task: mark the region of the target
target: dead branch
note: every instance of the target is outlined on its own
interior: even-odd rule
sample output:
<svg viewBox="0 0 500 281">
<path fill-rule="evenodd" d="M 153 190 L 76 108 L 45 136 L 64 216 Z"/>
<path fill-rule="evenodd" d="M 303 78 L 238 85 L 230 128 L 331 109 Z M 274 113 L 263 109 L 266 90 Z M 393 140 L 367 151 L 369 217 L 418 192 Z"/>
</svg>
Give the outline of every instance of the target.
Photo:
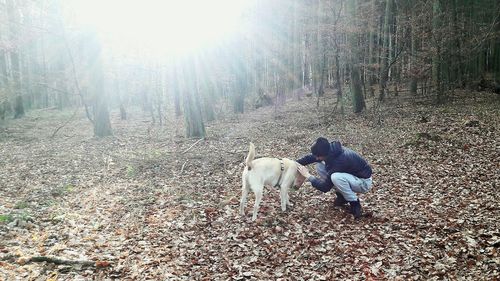
<svg viewBox="0 0 500 281">
<path fill-rule="evenodd" d="M 35 256 L 30 258 L 29 258 L 28 262 L 45 262 L 52 263 L 58 265 L 80 265 L 83 267 L 96 267 L 96 262 L 92 261 L 84 260 L 68 260 L 54 257 L 42 256 Z"/>
<path fill-rule="evenodd" d="M 72 115 L 62 124 L 52 133 L 51 138 L 54 138 L 58 131 L 63 128 L 75 119 L 73 118 L 75 117 L 78 110 L 76 107 Z"/>
<path fill-rule="evenodd" d="M 183 164 L 182 166 L 179 174 L 182 174 L 184 170 L 185 166 L 186 165 L 188 161 L 186 160 Z"/>
<path fill-rule="evenodd" d="M 193 144 L 187 149 L 182 152 L 181 154 L 185 154 L 186 153 L 190 150 L 198 143 L 204 139 L 205 138 L 202 138 L 200 139 Z"/>
<path fill-rule="evenodd" d="M 64 44 L 65 47 L 70 59 L 72 74 L 77 94 L 79 95 L 83 104 L 85 108 L 85 112 L 88 119 L 92 124 L 94 124 L 94 120 L 91 116 L 89 111 L 89 107 L 86 102 L 82 93 L 79 82 L 76 70 L 75 61 L 68 42 L 65 29 L 63 29 L 62 32 L 62 37 Z"/>
<path fill-rule="evenodd" d="M 249 151 L 243 150 L 235 151 L 221 150 L 226 153 L 238 155 L 245 154 Z"/>
</svg>

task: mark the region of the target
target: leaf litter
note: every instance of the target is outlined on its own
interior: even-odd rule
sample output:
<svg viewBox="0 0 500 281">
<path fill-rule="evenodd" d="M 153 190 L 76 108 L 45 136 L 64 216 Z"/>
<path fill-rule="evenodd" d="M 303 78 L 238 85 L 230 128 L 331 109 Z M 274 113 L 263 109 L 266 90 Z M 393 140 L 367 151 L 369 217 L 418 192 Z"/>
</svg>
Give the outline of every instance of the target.
<svg viewBox="0 0 500 281">
<path fill-rule="evenodd" d="M 183 129 L 180 120 L 170 120 L 163 126 L 150 126 L 147 115 L 134 111 L 131 120 L 119 121 L 117 112 L 112 115 L 115 136 L 99 140 L 92 138 L 90 126 L 83 117 L 65 129 L 54 139 L 49 139 L 57 113 L 49 118 L 38 118 L 35 111 L 24 120 L 14 121 L 2 131 L 0 142 L 0 280 L 85 280 L 89 279 L 150 280 L 394 280 L 494 280 L 499 278 L 500 213 L 498 189 L 500 183 L 499 102 L 494 97 L 483 94 L 473 100 L 464 94 L 446 106 L 413 105 L 387 106 L 376 119 L 371 111 L 361 115 L 333 115 L 329 113 L 333 102 L 326 100 L 317 111 L 313 100 L 291 101 L 282 108 L 261 108 L 239 116 L 227 114 L 215 122 L 207 124 L 208 137 L 202 141 L 182 138 Z M 250 216 L 239 217 L 238 212 L 243 164 L 250 140 L 255 143 L 258 156 L 297 158 L 307 153 L 312 142 L 319 136 L 340 140 L 345 145 L 361 153 L 373 165 L 375 186 L 372 191 L 361 196 L 364 211 L 370 215 L 356 222 L 345 210 L 333 208 L 333 194 L 315 191 L 309 184 L 291 192 L 292 208 L 284 214 L 280 209 L 278 191 L 267 187 L 256 223 L 252 223 Z M 92 261 L 93 267 L 30 261 L 31 257 L 43 256 L 73 261 Z M 246 214 L 251 213 L 252 199 L 251 195 Z"/>
</svg>

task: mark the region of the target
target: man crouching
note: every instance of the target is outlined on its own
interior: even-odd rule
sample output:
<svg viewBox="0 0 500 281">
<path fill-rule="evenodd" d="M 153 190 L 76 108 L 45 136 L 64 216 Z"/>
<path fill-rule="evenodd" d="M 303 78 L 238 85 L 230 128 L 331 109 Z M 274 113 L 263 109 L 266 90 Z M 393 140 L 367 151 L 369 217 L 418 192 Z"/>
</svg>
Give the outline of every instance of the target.
<svg viewBox="0 0 500 281">
<path fill-rule="evenodd" d="M 343 206 L 349 202 L 351 212 L 356 220 L 362 216 L 362 209 L 356 193 L 366 193 L 372 188 L 372 169 L 365 159 L 351 149 L 342 146 L 340 142 L 334 141 L 330 143 L 326 138 L 320 137 L 316 141 L 311 148 L 311 154 L 296 161 L 300 164 L 305 165 L 317 162 L 316 169 L 320 178 L 313 177 L 305 167 L 299 165 L 298 170 L 305 178 L 311 182 L 312 186 L 321 191 L 326 193 L 334 187 L 337 196 L 334 202 L 334 206 Z"/>
</svg>

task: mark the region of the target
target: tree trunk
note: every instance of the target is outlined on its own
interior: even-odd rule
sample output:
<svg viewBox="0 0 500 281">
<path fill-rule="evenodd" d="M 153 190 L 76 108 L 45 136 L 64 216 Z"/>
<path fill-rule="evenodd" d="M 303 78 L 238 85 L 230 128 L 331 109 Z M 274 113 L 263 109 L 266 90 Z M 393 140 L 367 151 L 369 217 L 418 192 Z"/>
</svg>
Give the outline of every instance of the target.
<svg viewBox="0 0 500 281">
<path fill-rule="evenodd" d="M 455 45 L 454 47 L 456 48 L 455 53 L 455 65 L 454 70 L 456 77 L 456 84 L 462 87 L 464 83 L 463 78 L 463 73 L 464 65 L 462 59 L 462 46 L 460 38 L 461 36 L 459 29 L 458 16 L 457 6 L 458 6 L 457 0 L 453 0 L 453 27 L 455 39 Z"/>
<path fill-rule="evenodd" d="M 11 69 L 12 85 L 11 89 L 14 96 L 14 118 L 20 118 L 25 115 L 22 92 L 20 63 L 19 54 L 19 50 L 18 46 L 14 46 L 9 53 Z M 19 12 L 15 6 L 13 0 L 6 0 L 7 12 L 7 17 L 9 21 L 8 28 L 9 26 L 9 38 L 12 42 L 16 42 L 17 40 L 16 36 L 18 36 L 18 27 L 20 24 L 19 16 Z"/>
<path fill-rule="evenodd" d="M 159 125 L 162 126 L 163 124 L 163 109 L 162 111 L 163 106 L 162 83 L 162 75 L 161 66 L 158 64 L 151 68 L 151 80 L 152 90 L 151 88 L 152 96 L 152 106 L 153 112 L 151 113 L 157 115 Z"/>
<path fill-rule="evenodd" d="M 389 69 L 388 60 L 390 52 L 391 25 L 392 23 L 392 12 L 393 0 L 387 0 L 386 5 L 383 28 L 383 43 L 381 57 L 381 61 L 379 87 L 379 100 L 382 101 L 385 99 L 385 93 L 387 85 L 387 82 L 389 74 Z"/>
<path fill-rule="evenodd" d="M 0 50 L 0 120 L 5 120 L 6 115 L 10 104 L 8 101 L 10 93 L 9 92 L 9 82 L 7 68 L 7 64 L 4 50 Z"/>
<path fill-rule="evenodd" d="M 184 81 L 182 89 L 183 89 L 183 101 L 184 113 L 186 132 L 186 137 L 195 137 L 204 138 L 206 133 L 204 124 L 202 114 L 199 96 L 196 85 L 197 76 L 196 73 L 194 63 L 192 60 L 188 60 L 187 65 L 184 65 L 184 70 L 182 74 L 183 81 Z"/>
<path fill-rule="evenodd" d="M 368 40 L 369 40 L 368 61 L 369 65 L 368 72 L 369 70 L 368 79 L 370 88 L 372 88 L 372 85 L 376 83 L 375 82 L 376 78 L 374 74 L 374 68 L 375 62 L 376 64 L 374 53 L 375 55 L 375 43 L 376 31 L 375 33 L 376 28 L 375 27 L 376 23 L 371 23 L 372 27 L 370 28 Z M 376 9 L 376 0 L 371 0 L 371 8 L 374 13 Z"/>
<path fill-rule="evenodd" d="M 171 74 L 171 86 L 170 88 L 173 96 L 174 102 L 175 116 L 178 117 L 182 115 L 181 104 L 180 94 L 181 92 L 181 85 L 180 80 L 181 78 L 179 74 L 182 72 L 181 70 L 178 62 L 174 62 Z"/>
<path fill-rule="evenodd" d="M 417 92 L 417 81 L 416 58 L 417 53 L 416 48 L 416 34 L 415 27 L 412 27 L 410 33 L 411 31 L 411 50 L 409 66 L 409 70 L 410 76 L 411 74 L 409 89 L 410 87 L 410 93 L 414 96 L 416 96 Z"/>
<path fill-rule="evenodd" d="M 300 45 L 299 28 L 298 20 L 299 10 L 299 4 L 297 0 L 293 0 L 292 9 L 293 9 L 292 18 L 292 58 L 292 90 L 302 86 L 301 80 L 300 65 L 300 49 L 301 43 Z"/>
<path fill-rule="evenodd" d="M 247 89 L 247 71 L 244 64 L 243 60 L 243 56 L 234 59 L 238 62 L 236 62 L 234 71 L 235 73 L 235 86 L 233 90 L 233 105 L 234 113 L 244 113 L 244 100 Z"/>
<path fill-rule="evenodd" d="M 48 87 L 47 66 L 46 52 L 45 41 L 46 36 L 45 34 L 41 34 L 40 42 L 41 56 L 40 74 L 40 82 L 43 86 L 41 87 L 42 89 L 40 93 L 41 105 L 42 108 L 46 108 L 49 106 L 48 103 L 48 98 L 49 100 L 47 85 Z"/>
<path fill-rule="evenodd" d="M 90 32 L 87 37 L 88 51 L 88 59 L 90 63 L 88 68 L 91 86 L 91 92 L 93 95 L 94 105 L 93 103 L 94 123 L 94 135 L 97 137 L 103 137 L 112 135 L 112 130 L 109 116 L 107 95 L 104 86 L 104 77 L 101 52 L 101 46 L 97 34 Z"/>
<path fill-rule="evenodd" d="M 364 98 L 362 92 L 362 88 L 360 76 L 359 61 L 359 49 L 357 37 L 357 33 L 351 32 L 349 35 L 349 46 L 351 50 L 350 65 L 350 86 L 354 108 L 354 112 L 357 113 L 361 112 L 364 108 Z M 354 28 L 357 25 L 355 20 L 357 15 L 356 10 L 357 0 L 349 0 L 347 8 L 349 13 L 351 17 L 351 23 Z"/>
<path fill-rule="evenodd" d="M 203 110 L 205 118 L 207 121 L 211 121 L 215 120 L 214 102 L 215 96 L 215 87 L 211 84 L 212 82 L 208 81 L 210 82 L 206 82 L 203 88 L 205 90 L 205 94 L 203 96 L 203 100 L 204 110 Z"/>
<path fill-rule="evenodd" d="M 319 106 L 319 97 L 323 95 L 323 84 L 322 86 L 323 80 L 323 66 L 322 59 L 324 59 L 325 54 L 324 54 L 322 30 L 322 0 L 317 0 L 317 7 L 315 18 L 316 16 L 316 31 L 314 61 L 314 67 L 313 80 L 314 90 L 317 96 L 317 106 Z"/>
<path fill-rule="evenodd" d="M 339 48 L 337 42 L 337 38 L 334 38 L 335 48 L 335 65 L 336 67 L 335 72 L 335 76 L 337 92 L 337 103 L 340 103 L 340 111 L 342 115 L 344 112 L 343 91 L 343 83 L 341 82 L 340 71 L 341 66 L 339 60 L 340 55 L 339 54 Z"/>
<path fill-rule="evenodd" d="M 433 0 L 433 19 L 432 21 L 433 35 L 435 42 L 435 49 L 432 60 L 432 71 L 433 83 L 437 96 L 437 103 L 440 104 L 444 102 L 444 95 L 442 87 L 441 76 L 441 43 L 440 36 L 441 18 L 440 20 L 441 14 L 441 7 L 440 0 Z"/>
<path fill-rule="evenodd" d="M 114 84 L 114 88 L 116 96 L 118 100 L 120 113 L 120 120 L 126 120 L 127 118 L 127 114 L 124 102 L 125 97 L 123 95 L 120 83 L 120 79 L 118 76 L 120 75 L 115 75 Z M 114 71 L 116 72 L 119 70 L 117 69 Z"/>
<path fill-rule="evenodd" d="M 102 95 L 97 95 L 103 97 L 97 97 L 95 101 L 94 108 L 94 135 L 97 137 L 103 137 L 107 136 L 112 135 L 112 132 L 107 103 L 107 98 Z"/>
<path fill-rule="evenodd" d="M 497 38 L 496 41 L 494 49 L 494 70 L 495 76 L 494 74 L 495 86 L 495 90 L 498 91 L 497 94 L 500 94 L 500 38 Z M 498 24 L 499 28 L 500 26 L 500 21 Z"/>
</svg>

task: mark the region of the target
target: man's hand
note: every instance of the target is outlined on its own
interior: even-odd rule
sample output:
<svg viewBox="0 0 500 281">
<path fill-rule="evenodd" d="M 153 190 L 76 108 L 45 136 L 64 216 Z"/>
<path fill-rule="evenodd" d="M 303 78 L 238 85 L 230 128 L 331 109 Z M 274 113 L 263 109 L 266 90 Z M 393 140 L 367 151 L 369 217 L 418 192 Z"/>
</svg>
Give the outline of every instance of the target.
<svg viewBox="0 0 500 281">
<path fill-rule="evenodd" d="M 302 166 L 303 165 L 298 164 L 298 168 L 297 169 L 300 174 L 307 179 L 308 179 L 311 175 L 306 167 Z"/>
</svg>

